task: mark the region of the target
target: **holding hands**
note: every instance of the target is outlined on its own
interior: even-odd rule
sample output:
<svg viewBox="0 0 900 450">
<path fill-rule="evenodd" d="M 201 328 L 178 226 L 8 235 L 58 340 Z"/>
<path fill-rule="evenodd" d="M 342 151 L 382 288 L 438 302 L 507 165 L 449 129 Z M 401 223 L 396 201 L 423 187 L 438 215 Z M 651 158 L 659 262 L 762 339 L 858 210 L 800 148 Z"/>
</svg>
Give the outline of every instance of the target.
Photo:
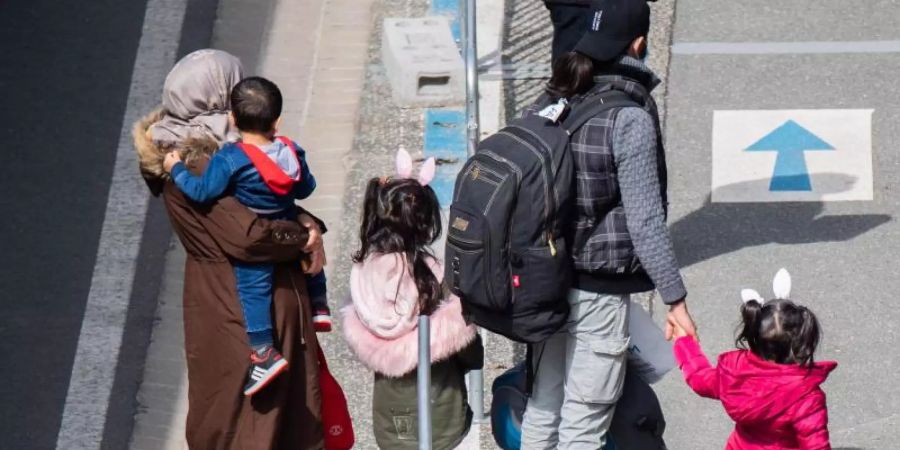
<svg viewBox="0 0 900 450">
<path fill-rule="evenodd" d="M 671 306 L 667 316 L 667 320 L 665 332 L 665 336 L 667 340 L 671 340 L 686 336 L 691 336 L 699 340 L 694 322 L 687 309 L 686 301 L 683 300 Z"/>
</svg>

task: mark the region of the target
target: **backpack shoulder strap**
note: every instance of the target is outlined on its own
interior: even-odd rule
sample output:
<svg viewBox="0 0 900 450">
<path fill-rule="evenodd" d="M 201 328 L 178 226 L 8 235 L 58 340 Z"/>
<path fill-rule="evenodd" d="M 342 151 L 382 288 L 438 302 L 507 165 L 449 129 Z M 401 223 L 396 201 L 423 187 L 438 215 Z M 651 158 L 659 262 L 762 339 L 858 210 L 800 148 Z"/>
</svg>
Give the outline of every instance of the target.
<svg viewBox="0 0 900 450">
<path fill-rule="evenodd" d="M 563 122 L 562 126 L 570 136 L 576 132 L 586 123 L 591 119 L 607 109 L 626 107 L 641 107 L 638 103 L 627 94 L 621 91 L 615 90 L 607 90 L 602 92 L 589 96 L 574 105 L 568 116 Z"/>
<path fill-rule="evenodd" d="M 295 181 L 290 177 L 270 158 L 257 146 L 239 141 L 238 145 L 247 156 L 259 173 L 266 185 L 277 195 L 287 195 L 291 190 Z"/>
</svg>

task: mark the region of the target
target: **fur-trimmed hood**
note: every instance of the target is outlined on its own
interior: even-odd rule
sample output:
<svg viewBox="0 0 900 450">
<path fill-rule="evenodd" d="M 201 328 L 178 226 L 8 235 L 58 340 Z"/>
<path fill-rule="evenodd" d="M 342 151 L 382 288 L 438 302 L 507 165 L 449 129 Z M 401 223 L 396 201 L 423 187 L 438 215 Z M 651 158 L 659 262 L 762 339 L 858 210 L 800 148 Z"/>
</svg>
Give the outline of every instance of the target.
<svg viewBox="0 0 900 450">
<path fill-rule="evenodd" d="M 416 369 L 418 362 L 418 350 L 417 309 L 418 293 L 403 256 L 398 254 L 371 255 L 365 262 L 354 264 L 351 271 L 351 303 L 342 309 L 342 329 L 348 345 L 362 363 L 375 372 L 391 377 L 401 377 Z M 431 363 L 439 362 L 450 358 L 471 343 L 476 333 L 475 327 L 466 324 L 463 318 L 460 300 L 452 294 L 431 316 Z M 431 260 L 432 270 L 440 281 L 443 272 L 440 263 Z"/>
<path fill-rule="evenodd" d="M 179 147 L 163 145 L 152 140 L 148 129 L 164 117 L 164 112 L 160 107 L 135 123 L 132 132 L 133 140 L 139 163 L 140 173 L 147 183 L 152 193 L 156 195 L 160 194 L 162 183 L 170 178 L 163 168 L 163 161 L 166 153 L 175 150 L 179 151 L 183 160 L 188 167 L 195 167 L 201 159 L 206 159 L 218 150 L 219 146 L 216 140 L 210 137 L 202 138 L 189 138 Z"/>
</svg>

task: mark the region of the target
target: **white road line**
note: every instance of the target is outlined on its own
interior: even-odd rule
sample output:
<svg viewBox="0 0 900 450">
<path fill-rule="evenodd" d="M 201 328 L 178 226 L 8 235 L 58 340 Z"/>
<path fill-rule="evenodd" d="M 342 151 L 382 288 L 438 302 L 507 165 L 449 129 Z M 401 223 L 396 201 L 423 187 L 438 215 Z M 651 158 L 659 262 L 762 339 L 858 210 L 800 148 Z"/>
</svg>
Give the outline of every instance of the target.
<svg viewBox="0 0 900 450">
<path fill-rule="evenodd" d="M 57 442 L 58 449 L 100 449 L 109 400 L 120 350 L 148 202 L 148 193 L 139 176 L 131 135 L 132 124 L 159 103 L 160 93 L 167 72 L 174 64 L 186 8 L 187 0 L 148 0 L 141 37 L 138 45 L 127 104 L 123 120 L 98 251 L 75 357 Z"/>
<path fill-rule="evenodd" d="M 742 42 L 738 43 L 716 42 L 689 42 L 672 44 L 672 54 L 695 55 L 731 55 L 804 54 L 835 54 L 858 53 L 900 53 L 900 39 L 891 41 L 831 41 L 785 42 Z"/>
</svg>

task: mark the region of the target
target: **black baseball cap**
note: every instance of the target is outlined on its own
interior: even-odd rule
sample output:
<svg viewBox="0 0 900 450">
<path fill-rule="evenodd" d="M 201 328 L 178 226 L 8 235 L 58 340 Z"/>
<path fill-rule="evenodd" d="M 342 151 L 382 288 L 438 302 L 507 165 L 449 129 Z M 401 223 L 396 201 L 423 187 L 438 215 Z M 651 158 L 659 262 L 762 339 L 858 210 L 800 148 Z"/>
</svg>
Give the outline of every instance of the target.
<svg viewBox="0 0 900 450">
<path fill-rule="evenodd" d="M 589 28 L 576 45 L 574 51 L 578 52 L 595 60 L 604 62 L 610 61 L 623 54 L 631 43 L 637 38 L 648 34 L 650 27 L 650 9 L 646 0 L 595 0 L 591 1 Z"/>
</svg>

